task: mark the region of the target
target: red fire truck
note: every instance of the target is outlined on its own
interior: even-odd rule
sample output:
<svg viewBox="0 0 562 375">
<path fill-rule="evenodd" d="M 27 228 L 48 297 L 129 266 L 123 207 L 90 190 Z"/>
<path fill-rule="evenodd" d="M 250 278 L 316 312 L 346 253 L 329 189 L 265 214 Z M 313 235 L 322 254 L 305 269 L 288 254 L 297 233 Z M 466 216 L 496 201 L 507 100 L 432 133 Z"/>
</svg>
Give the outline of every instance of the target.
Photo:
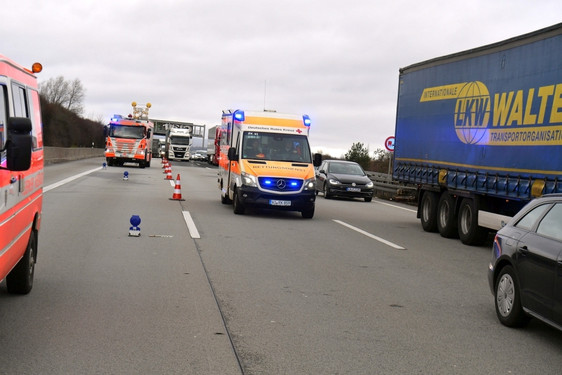
<svg viewBox="0 0 562 375">
<path fill-rule="evenodd" d="M 139 107 L 136 102 L 132 102 L 133 113 L 126 117 L 119 115 L 114 115 L 105 129 L 106 141 L 105 155 L 108 166 L 118 165 L 121 166 L 126 162 L 138 163 L 141 168 L 150 167 L 152 156 L 152 137 L 154 128 L 154 124 L 148 119 L 148 114 L 151 104 L 147 103 L 145 107 Z"/>
<path fill-rule="evenodd" d="M 42 70 L 41 64 L 35 63 L 31 69 L 27 69 L 0 54 L 0 280 L 5 279 L 8 293 L 27 294 L 32 290 L 37 251 L 38 235 L 41 221 L 43 189 L 43 148 L 40 103 L 35 74 Z"/>
</svg>

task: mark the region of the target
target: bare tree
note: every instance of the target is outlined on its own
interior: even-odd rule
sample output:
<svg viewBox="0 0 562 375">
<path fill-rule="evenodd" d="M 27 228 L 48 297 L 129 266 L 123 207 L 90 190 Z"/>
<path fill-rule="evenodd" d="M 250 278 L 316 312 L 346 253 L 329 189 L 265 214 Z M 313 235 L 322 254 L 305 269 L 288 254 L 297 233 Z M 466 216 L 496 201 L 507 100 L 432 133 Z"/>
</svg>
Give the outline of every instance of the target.
<svg viewBox="0 0 562 375">
<path fill-rule="evenodd" d="M 66 108 L 75 113 L 81 115 L 84 109 L 82 104 L 85 96 L 85 91 L 79 79 L 75 79 L 69 84 L 68 91 L 68 97 L 66 105 Z"/>
<path fill-rule="evenodd" d="M 72 81 L 66 81 L 63 76 L 57 76 L 59 77 L 52 78 L 45 82 L 39 85 L 39 93 L 44 99 L 51 103 L 60 105 L 73 112 L 79 115 L 81 115 L 83 111 L 83 102 L 85 95 L 85 90 L 79 79 L 76 79 Z"/>
</svg>

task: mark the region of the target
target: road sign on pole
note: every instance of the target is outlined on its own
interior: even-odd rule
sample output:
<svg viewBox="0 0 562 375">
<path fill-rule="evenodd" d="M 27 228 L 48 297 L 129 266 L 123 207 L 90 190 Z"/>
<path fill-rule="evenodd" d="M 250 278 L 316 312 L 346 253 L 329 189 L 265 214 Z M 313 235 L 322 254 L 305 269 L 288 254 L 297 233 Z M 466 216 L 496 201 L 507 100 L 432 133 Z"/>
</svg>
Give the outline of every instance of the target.
<svg viewBox="0 0 562 375">
<path fill-rule="evenodd" d="M 388 151 L 392 152 L 394 151 L 395 143 L 395 137 L 393 136 L 389 136 L 385 141 L 385 146 Z"/>
</svg>

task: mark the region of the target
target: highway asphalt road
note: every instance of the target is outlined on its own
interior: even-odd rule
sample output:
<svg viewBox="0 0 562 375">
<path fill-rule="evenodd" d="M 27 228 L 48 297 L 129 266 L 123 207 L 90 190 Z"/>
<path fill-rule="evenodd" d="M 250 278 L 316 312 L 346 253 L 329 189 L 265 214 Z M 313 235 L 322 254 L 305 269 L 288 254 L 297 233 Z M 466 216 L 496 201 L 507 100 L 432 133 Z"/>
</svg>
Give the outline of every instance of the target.
<svg viewBox="0 0 562 375">
<path fill-rule="evenodd" d="M 234 215 L 231 206 L 220 204 L 215 168 L 202 163 L 172 163 L 173 178 L 180 174 L 182 201 L 170 200 L 174 191 L 155 158 L 151 168 L 140 169 L 133 166 L 101 168 L 102 159 L 90 159 L 51 166 L 46 169 L 43 225 L 39 237 L 39 252 L 34 289 L 28 296 L 10 296 L 0 284 L 0 367 L 5 374 L 176 374 L 559 374 L 562 363 L 562 333 L 534 320 L 524 329 L 508 329 L 497 322 L 486 276 L 492 246 L 470 247 L 422 230 L 412 206 L 377 200 L 328 200 L 318 195 L 315 218 L 303 219 L 299 213 L 249 210 L 245 215 Z M 141 216 L 141 237 L 128 237 L 131 215 Z M 124 171 L 129 171 L 129 180 L 123 180 Z"/>
</svg>

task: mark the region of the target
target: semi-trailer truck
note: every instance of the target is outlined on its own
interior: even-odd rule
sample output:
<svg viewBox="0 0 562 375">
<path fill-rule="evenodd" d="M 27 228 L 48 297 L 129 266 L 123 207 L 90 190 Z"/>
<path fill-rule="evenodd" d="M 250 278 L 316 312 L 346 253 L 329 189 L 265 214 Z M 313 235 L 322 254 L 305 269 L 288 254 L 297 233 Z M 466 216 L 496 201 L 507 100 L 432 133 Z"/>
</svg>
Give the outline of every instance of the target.
<svg viewBox="0 0 562 375">
<path fill-rule="evenodd" d="M 540 30 L 489 45 L 419 63 L 400 69 L 395 137 L 393 177 L 397 181 L 418 185 L 418 202 L 417 215 L 425 231 L 437 231 L 444 237 L 459 237 L 463 243 L 471 245 L 482 244 L 490 230 L 497 230 L 526 203 L 535 197 L 550 193 L 562 193 L 562 23 Z"/>
<path fill-rule="evenodd" d="M 193 130 L 193 126 L 189 125 L 182 127 L 170 124 L 166 134 L 166 141 L 165 145 L 166 151 L 166 157 L 170 160 L 179 160 L 190 161 L 191 157 L 192 134 Z"/>
</svg>

